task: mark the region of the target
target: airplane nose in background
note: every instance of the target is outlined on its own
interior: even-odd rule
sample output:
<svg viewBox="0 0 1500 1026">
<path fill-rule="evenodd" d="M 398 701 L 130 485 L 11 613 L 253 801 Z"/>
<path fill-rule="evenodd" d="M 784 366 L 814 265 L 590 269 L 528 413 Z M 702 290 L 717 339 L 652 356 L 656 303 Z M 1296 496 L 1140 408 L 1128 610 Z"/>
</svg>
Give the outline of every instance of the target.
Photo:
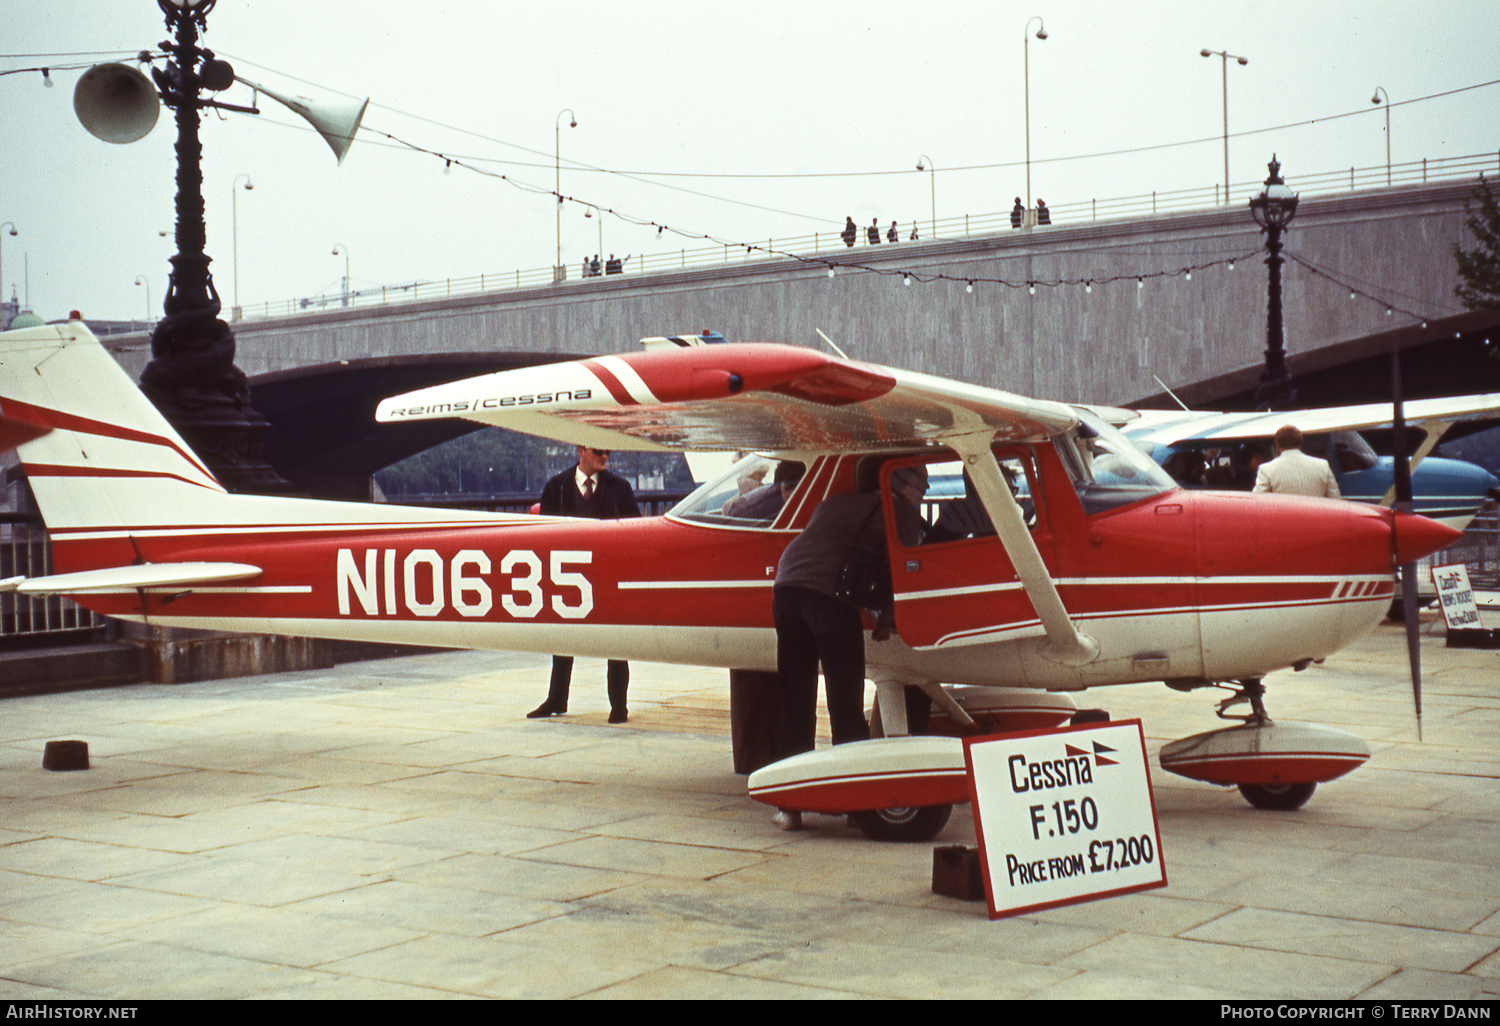
<svg viewBox="0 0 1500 1026">
<path fill-rule="evenodd" d="M 1451 545 L 1463 536 L 1463 532 L 1442 523 L 1420 515 L 1397 512 L 1394 520 L 1396 558 L 1398 564 L 1405 565 Z"/>
</svg>

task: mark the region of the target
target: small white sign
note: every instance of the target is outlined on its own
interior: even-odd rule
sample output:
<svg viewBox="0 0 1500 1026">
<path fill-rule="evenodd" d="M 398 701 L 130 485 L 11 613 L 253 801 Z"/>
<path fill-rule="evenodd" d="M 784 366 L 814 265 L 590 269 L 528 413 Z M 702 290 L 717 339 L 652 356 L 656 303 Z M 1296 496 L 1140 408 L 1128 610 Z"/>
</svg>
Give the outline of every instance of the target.
<svg viewBox="0 0 1500 1026">
<path fill-rule="evenodd" d="M 1448 629 L 1468 630 L 1483 629 L 1466 566 L 1459 564 L 1432 567 L 1431 572 L 1441 604 L 1442 613 Z"/>
<path fill-rule="evenodd" d="M 964 747 L 990 919 L 1164 886 L 1167 882 L 1142 730 L 1139 719 L 1112 723 L 966 739 Z"/>
</svg>

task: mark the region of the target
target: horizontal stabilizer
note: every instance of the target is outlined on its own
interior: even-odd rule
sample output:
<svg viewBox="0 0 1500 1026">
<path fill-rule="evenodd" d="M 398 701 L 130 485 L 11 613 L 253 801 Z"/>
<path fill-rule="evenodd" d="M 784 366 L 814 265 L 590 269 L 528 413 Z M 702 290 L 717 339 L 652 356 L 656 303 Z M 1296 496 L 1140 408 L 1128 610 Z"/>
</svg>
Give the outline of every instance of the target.
<svg viewBox="0 0 1500 1026">
<path fill-rule="evenodd" d="M 194 562 L 190 563 L 151 563 L 108 568 L 25 579 L 14 578 L 0 581 L 0 591 L 14 591 L 26 595 L 79 594 L 163 587 L 184 587 L 253 578 L 262 572 L 261 568 L 250 564 Z"/>
</svg>

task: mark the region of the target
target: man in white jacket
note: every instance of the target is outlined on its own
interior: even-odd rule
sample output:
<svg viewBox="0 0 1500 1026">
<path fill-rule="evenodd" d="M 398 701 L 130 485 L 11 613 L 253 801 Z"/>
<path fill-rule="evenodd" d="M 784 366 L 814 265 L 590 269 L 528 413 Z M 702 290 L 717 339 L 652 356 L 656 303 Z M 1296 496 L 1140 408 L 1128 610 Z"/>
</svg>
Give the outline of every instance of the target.
<svg viewBox="0 0 1500 1026">
<path fill-rule="evenodd" d="M 1303 433 L 1297 428 L 1288 424 L 1277 431 L 1275 438 L 1279 455 L 1259 467 L 1254 492 L 1265 492 L 1335 498 L 1342 497 L 1336 480 L 1328 462 L 1302 453 Z"/>
</svg>

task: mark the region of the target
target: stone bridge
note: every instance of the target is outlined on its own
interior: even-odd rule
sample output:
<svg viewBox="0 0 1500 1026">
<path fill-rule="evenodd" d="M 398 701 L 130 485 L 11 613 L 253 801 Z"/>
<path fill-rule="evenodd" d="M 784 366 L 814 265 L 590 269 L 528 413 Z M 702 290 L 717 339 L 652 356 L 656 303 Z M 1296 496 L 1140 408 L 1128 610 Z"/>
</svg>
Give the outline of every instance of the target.
<svg viewBox="0 0 1500 1026">
<path fill-rule="evenodd" d="M 372 447 L 369 414 L 381 396 L 465 374 L 568 357 L 635 351 L 640 337 L 715 329 L 733 341 L 780 341 L 819 347 L 819 328 L 852 358 L 902 367 L 1045 398 L 1123 405 L 1161 396 L 1161 381 L 1195 406 L 1221 402 L 1252 389 L 1264 356 L 1267 285 L 1263 237 L 1244 204 L 1198 211 L 1007 230 L 958 238 L 869 246 L 665 273 L 612 275 L 431 301 L 348 308 L 237 322 L 238 363 L 256 385 L 256 403 L 282 431 L 331 438 L 360 426 L 346 451 L 325 445 L 329 459 L 347 460 L 356 446 Z M 1418 362 L 1443 380 L 1411 385 L 1414 393 L 1500 390 L 1500 361 L 1487 357 L 1492 317 L 1460 314 L 1453 244 L 1473 245 L 1464 224 L 1473 180 L 1304 197 L 1285 238 L 1288 261 L 1283 270 L 1286 350 L 1305 402 L 1381 398 L 1379 370 L 1359 389 L 1342 369 L 1389 350 L 1393 330 L 1400 347 L 1443 344 L 1445 357 Z M 145 335 L 107 339 L 120 361 L 136 376 L 150 355 Z M 360 461 L 371 470 L 423 446 L 389 439 Z M 1323 385 L 1304 389 L 1301 376 L 1322 372 Z M 1477 350 L 1460 359 L 1448 351 L 1461 343 Z"/>
</svg>

